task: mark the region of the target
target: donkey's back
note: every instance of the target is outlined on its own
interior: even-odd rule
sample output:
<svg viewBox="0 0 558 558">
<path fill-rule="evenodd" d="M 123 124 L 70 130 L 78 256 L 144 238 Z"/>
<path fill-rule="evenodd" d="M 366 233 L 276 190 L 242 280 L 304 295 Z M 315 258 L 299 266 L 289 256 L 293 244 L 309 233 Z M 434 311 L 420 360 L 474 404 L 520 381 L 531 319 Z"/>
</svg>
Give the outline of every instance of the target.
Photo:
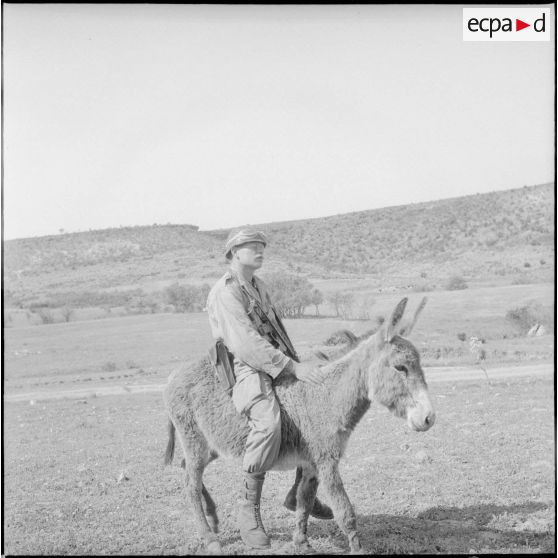
<svg viewBox="0 0 558 558">
<path fill-rule="evenodd" d="M 219 383 L 209 359 L 205 358 L 194 364 L 186 365 L 172 374 L 164 391 L 164 398 L 170 420 L 181 436 L 187 458 L 193 452 L 210 453 L 214 459 L 218 454 L 226 457 L 241 458 L 245 450 L 246 442 L 250 429 L 247 419 L 236 410 L 231 397 L 227 395 Z M 323 449 L 324 442 L 323 438 L 332 434 L 324 431 L 320 436 L 328 411 L 327 401 L 318 402 L 316 386 L 309 394 L 308 385 L 287 376 L 274 381 L 274 390 L 280 406 L 282 439 L 280 452 L 274 469 L 294 468 L 299 461 L 312 461 L 311 446 L 318 444 Z M 327 398 L 327 389 L 322 389 L 320 394 Z M 171 426 L 171 441 L 174 434 Z"/>
<path fill-rule="evenodd" d="M 216 377 L 209 359 L 205 358 L 195 364 L 187 364 L 171 375 L 163 394 L 169 417 L 181 436 L 183 444 L 188 443 L 184 450 L 204 450 L 232 457 L 239 457 L 243 454 L 249 429 L 247 420 L 236 411 L 231 399 L 220 386 Z"/>
</svg>

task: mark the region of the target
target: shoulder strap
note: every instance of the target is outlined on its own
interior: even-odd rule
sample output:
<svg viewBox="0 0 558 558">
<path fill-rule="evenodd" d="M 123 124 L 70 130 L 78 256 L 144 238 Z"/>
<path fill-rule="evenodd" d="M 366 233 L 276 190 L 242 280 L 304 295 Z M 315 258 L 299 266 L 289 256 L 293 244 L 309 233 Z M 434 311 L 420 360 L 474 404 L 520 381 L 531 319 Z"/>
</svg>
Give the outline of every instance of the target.
<svg viewBox="0 0 558 558">
<path fill-rule="evenodd" d="M 248 316 L 259 331 L 257 320 L 270 327 L 266 328 L 276 342 L 280 350 L 285 354 L 297 362 L 300 362 L 299 358 L 289 337 L 273 305 L 271 307 L 271 313 L 266 312 L 261 304 L 248 290 L 244 285 L 239 284 L 242 292 L 249 302 Z"/>
</svg>

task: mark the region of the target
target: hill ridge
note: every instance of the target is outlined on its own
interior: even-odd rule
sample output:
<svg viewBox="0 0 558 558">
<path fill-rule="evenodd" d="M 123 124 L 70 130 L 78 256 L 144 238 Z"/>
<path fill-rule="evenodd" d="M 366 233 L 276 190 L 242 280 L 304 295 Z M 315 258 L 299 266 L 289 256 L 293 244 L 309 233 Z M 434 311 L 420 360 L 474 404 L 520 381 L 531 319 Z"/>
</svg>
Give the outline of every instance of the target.
<svg viewBox="0 0 558 558">
<path fill-rule="evenodd" d="M 496 194 L 507 192 L 518 192 L 525 189 L 536 188 L 552 188 L 554 185 L 553 181 L 541 184 L 531 185 L 510 189 L 490 191 L 491 192 L 479 192 L 472 194 L 467 194 L 460 196 L 454 196 L 447 198 L 436 199 L 424 201 L 412 202 L 407 204 L 389 205 L 376 208 L 366 209 L 328 215 L 298 219 L 257 223 L 250 225 L 255 227 L 276 225 L 286 225 L 328 219 L 343 216 L 350 216 L 363 213 L 380 212 L 386 210 L 398 208 L 418 206 L 446 202 L 452 202 L 472 197 Z M 227 231 L 245 225 L 238 225 L 234 227 L 227 227 L 216 229 L 199 229 L 200 232 L 213 233 Z"/>
<path fill-rule="evenodd" d="M 524 281 L 553 280 L 552 265 L 554 257 L 554 183 L 533 186 L 339 214 L 324 217 L 257 224 L 270 238 L 264 271 L 286 271 L 317 278 L 368 276 L 377 283 L 388 284 L 392 277 L 408 277 L 411 282 L 436 282 L 453 274 L 462 274 L 469 278 L 509 277 Z M 227 264 L 223 255 L 223 240 L 230 229 L 201 230 L 195 225 L 168 224 L 122 227 L 4 241 L 4 281 L 6 290 L 26 299 L 53 292 L 134 288 L 155 289 L 174 281 L 195 283 L 210 282 L 222 274 Z"/>
<path fill-rule="evenodd" d="M 203 229 L 197 225 L 185 223 L 155 223 L 151 225 L 130 225 L 107 227 L 104 228 L 62 232 L 63 233 L 5 239 L 3 243 L 10 243 L 20 241 L 26 241 L 62 237 L 76 235 L 86 235 L 92 233 L 101 233 L 115 231 L 120 231 L 134 229 L 146 229 L 162 227 L 165 228 L 184 228 L 190 230 L 196 231 L 202 234 L 208 234 L 228 232 L 233 229 L 244 226 L 252 226 L 257 227 L 261 226 L 282 225 L 286 225 L 354 215 L 363 213 L 378 212 L 396 208 L 409 207 L 446 202 L 456 201 L 476 196 L 482 196 L 507 192 L 516 192 L 531 188 L 549 188 L 554 186 L 553 182 L 539 184 L 520 187 L 511 189 L 491 191 L 452 197 L 394 205 L 389 205 L 380 207 L 327 215 L 297 219 L 266 222 L 250 224 L 241 224 L 230 227 Z"/>
</svg>

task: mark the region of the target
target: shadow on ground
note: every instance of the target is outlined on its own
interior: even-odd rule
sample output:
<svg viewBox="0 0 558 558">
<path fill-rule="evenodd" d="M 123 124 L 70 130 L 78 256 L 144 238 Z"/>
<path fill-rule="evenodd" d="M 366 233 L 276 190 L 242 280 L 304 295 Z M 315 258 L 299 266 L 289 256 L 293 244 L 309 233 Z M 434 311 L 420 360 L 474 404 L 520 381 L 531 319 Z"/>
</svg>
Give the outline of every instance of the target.
<svg viewBox="0 0 558 558">
<path fill-rule="evenodd" d="M 510 552 L 554 552 L 555 536 L 548 515 L 554 516 L 551 505 L 539 502 L 528 502 L 514 505 L 499 505 L 487 504 L 464 507 L 433 507 L 414 517 L 391 515 L 358 515 L 358 526 L 363 546 L 368 553 L 379 554 L 441 553 L 464 554 L 475 552 L 489 553 Z M 316 552 L 323 554 L 348 553 L 348 547 L 346 539 L 334 521 L 322 522 L 312 521 L 309 527 L 309 539 Z M 271 530 L 270 534 L 274 542 L 272 549 L 261 554 L 290 554 L 290 533 L 278 532 Z M 225 545 L 233 542 L 233 538 L 223 541 Z"/>
<path fill-rule="evenodd" d="M 433 507 L 421 513 L 416 517 L 383 514 L 379 515 L 359 515 L 357 520 L 361 541 L 366 552 L 373 554 L 427 554 L 514 553 L 553 553 L 555 545 L 554 518 L 553 505 L 540 502 L 528 502 L 509 505 L 484 504 L 465 507 Z M 348 554 L 348 542 L 334 521 L 321 521 L 311 520 L 309 526 L 309 541 L 317 554 Z M 291 540 L 292 532 L 283 529 L 267 529 L 272 541 L 271 549 L 252 552 L 261 555 L 289 555 L 294 553 Z M 245 554 L 249 552 L 240 539 L 238 533 L 221 536 L 221 543 L 226 554 Z M 294 529 L 294 521 L 289 525 Z"/>
</svg>

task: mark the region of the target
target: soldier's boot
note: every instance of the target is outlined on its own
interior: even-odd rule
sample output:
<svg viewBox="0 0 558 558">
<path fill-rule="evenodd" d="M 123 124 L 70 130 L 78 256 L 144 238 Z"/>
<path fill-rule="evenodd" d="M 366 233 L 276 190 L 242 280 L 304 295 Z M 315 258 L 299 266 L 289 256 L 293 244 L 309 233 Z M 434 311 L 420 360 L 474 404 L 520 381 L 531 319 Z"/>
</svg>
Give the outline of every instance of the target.
<svg viewBox="0 0 558 558">
<path fill-rule="evenodd" d="M 287 495 L 284 502 L 284 506 L 291 511 L 296 511 L 297 498 L 296 497 L 298 485 L 299 485 L 302 478 L 302 468 L 297 466 L 295 481 Z M 333 513 L 330 507 L 320 501 L 316 495 L 310 515 L 318 519 L 325 519 L 323 520 L 333 519 Z"/>
<path fill-rule="evenodd" d="M 260 500 L 262 488 L 265 477 L 265 473 L 245 473 L 242 499 L 239 506 L 238 513 L 238 523 L 240 530 L 241 537 L 245 544 L 252 548 L 270 548 L 270 540 L 264 528 L 260 513 Z"/>
</svg>

